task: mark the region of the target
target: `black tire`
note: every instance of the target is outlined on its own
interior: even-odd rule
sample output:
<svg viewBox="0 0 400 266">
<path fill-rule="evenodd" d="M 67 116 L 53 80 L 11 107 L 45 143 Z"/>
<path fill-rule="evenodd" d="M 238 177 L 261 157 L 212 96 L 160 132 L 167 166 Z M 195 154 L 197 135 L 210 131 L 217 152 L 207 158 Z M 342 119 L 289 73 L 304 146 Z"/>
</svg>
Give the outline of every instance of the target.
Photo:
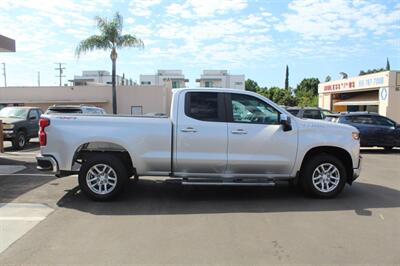
<svg viewBox="0 0 400 266">
<path fill-rule="evenodd" d="M 15 137 L 12 141 L 12 147 L 16 150 L 21 150 L 25 147 L 27 142 L 27 138 L 25 132 L 23 131 L 18 131 Z"/>
<path fill-rule="evenodd" d="M 94 154 L 89 156 L 86 160 L 81 167 L 78 177 L 80 189 L 89 197 L 94 200 L 99 201 L 106 201 L 115 198 L 119 194 L 120 194 L 125 187 L 129 178 L 128 173 L 125 166 L 117 156 L 110 154 L 104 153 L 106 154 Z M 99 189 L 99 185 L 97 185 L 92 189 L 88 186 L 87 178 L 88 174 L 94 178 L 94 175 L 88 173 L 93 167 L 98 166 L 101 170 L 101 165 L 105 165 L 113 169 L 115 174 L 112 173 L 112 176 L 117 175 L 115 176 L 116 184 L 114 188 L 108 192 L 103 194 L 94 192 L 94 190 Z M 109 184 L 106 184 L 107 189 Z"/>
<path fill-rule="evenodd" d="M 314 197 L 323 198 L 333 198 L 337 196 L 343 189 L 346 183 L 347 179 L 347 173 L 345 168 L 343 162 L 336 157 L 335 156 L 323 153 L 314 156 L 308 159 L 305 163 L 301 172 L 301 184 L 303 189 L 305 193 Z M 316 184 L 320 179 L 321 183 L 314 185 L 313 179 L 314 171 L 316 176 L 318 175 L 317 168 L 325 166 L 329 169 L 329 165 L 333 165 L 337 170 L 332 177 L 325 176 L 327 184 L 321 184 L 324 183 L 323 178 L 315 180 Z M 332 185 L 332 190 L 328 190 L 328 185 Z M 338 181 L 338 182 L 333 179 L 335 177 Z M 325 189 L 327 191 L 320 191 Z"/>
</svg>

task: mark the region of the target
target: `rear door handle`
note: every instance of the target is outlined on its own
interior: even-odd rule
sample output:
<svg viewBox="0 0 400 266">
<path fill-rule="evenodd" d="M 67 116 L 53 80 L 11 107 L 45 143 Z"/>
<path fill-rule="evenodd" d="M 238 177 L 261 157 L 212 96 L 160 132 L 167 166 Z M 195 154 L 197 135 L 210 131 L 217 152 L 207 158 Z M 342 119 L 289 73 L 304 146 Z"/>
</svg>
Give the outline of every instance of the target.
<svg viewBox="0 0 400 266">
<path fill-rule="evenodd" d="M 180 130 L 182 131 L 180 132 L 193 133 L 197 132 L 197 130 L 195 130 L 195 129 L 191 127 L 188 127 Z"/>
<path fill-rule="evenodd" d="M 236 130 L 232 130 L 231 133 L 234 134 L 242 135 L 247 134 L 247 133 L 248 132 L 243 129 L 238 129 Z"/>
</svg>

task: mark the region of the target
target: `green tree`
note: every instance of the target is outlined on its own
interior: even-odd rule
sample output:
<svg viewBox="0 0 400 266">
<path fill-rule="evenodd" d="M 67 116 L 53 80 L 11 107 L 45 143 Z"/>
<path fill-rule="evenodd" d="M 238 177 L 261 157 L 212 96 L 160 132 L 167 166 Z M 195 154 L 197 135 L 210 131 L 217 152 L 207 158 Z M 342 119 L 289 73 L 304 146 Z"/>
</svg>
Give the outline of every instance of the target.
<svg viewBox="0 0 400 266">
<path fill-rule="evenodd" d="M 289 88 L 289 69 L 287 64 L 286 66 L 285 81 L 285 89 L 288 90 Z"/>
<path fill-rule="evenodd" d="M 259 86 L 256 81 L 249 79 L 248 78 L 245 82 L 245 90 L 250 91 L 256 92 L 260 87 Z"/>
<path fill-rule="evenodd" d="M 343 72 L 338 73 L 342 76 L 342 79 L 347 79 L 348 78 L 348 74 L 344 72 Z"/>
<path fill-rule="evenodd" d="M 297 86 L 295 91 L 296 97 L 299 93 L 306 92 L 311 92 L 312 95 L 318 95 L 318 86 L 320 82 L 318 78 L 304 78 Z"/>
<path fill-rule="evenodd" d="M 386 71 L 386 69 L 384 68 L 377 68 L 375 69 L 369 69 L 366 71 L 361 70 L 359 73 L 359 76 L 365 75 L 369 74 L 376 73 L 384 71 Z M 390 64 L 389 67 L 390 69 Z M 388 67 L 387 65 L 386 67 Z"/>
<path fill-rule="evenodd" d="M 330 75 L 328 75 L 327 77 L 326 75 L 325 82 L 328 82 L 332 80 L 330 79 L 332 79 Z"/>
<path fill-rule="evenodd" d="M 93 35 L 82 41 L 77 45 L 75 53 L 78 58 L 82 52 L 84 53 L 95 50 L 111 50 L 110 57 L 112 61 L 112 97 L 113 113 L 116 114 L 117 112 L 116 93 L 116 71 L 117 49 L 125 47 L 144 47 L 143 41 L 135 36 L 128 34 L 122 35 L 123 23 L 123 18 L 117 11 L 114 16 L 111 20 L 97 16 L 95 18 L 96 23 L 100 33 L 99 35 Z"/>
<path fill-rule="evenodd" d="M 389 60 L 387 57 L 386 68 L 387 71 L 390 70 L 390 65 Z"/>
<path fill-rule="evenodd" d="M 280 105 L 290 106 L 294 106 L 298 103 L 297 102 L 296 98 L 292 95 L 290 88 L 289 89 L 285 89 L 278 87 L 273 87 L 269 88 L 259 88 L 256 92 L 268 98 L 276 103 Z"/>
<path fill-rule="evenodd" d="M 317 106 L 318 104 L 318 84 L 320 83 L 319 79 L 315 78 L 304 78 L 297 86 L 295 90 L 295 94 L 296 96 L 298 105 L 303 107 L 306 106 Z"/>
</svg>

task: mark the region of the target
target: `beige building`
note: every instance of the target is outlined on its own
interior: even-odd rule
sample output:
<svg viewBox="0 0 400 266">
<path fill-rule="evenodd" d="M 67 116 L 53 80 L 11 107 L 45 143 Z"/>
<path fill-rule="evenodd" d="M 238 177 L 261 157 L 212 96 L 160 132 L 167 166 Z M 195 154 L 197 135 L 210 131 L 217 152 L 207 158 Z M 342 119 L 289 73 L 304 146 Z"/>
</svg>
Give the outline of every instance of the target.
<svg viewBox="0 0 400 266">
<path fill-rule="evenodd" d="M 189 80 L 185 78 L 185 77 L 181 70 L 158 70 L 156 74 L 152 75 L 140 75 L 140 84 L 146 86 L 151 85 L 155 85 L 162 86 L 167 82 L 171 82 L 172 84 L 172 88 L 186 88 L 186 83 L 190 81 Z"/>
<path fill-rule="evenodd" d="M 400 123 L 400 71 L 386 71 L 377 73 L 359 76 L 351 78 L 332 81 L 319 84 L 318 90 L 319 96 L 319 107 L 337 112 L 352 111 L 367 111 L 376 112 L 381 115 L 386 116 Z"/>
<path fill-rule="evenodd" d="M 74 79 L 68 81 L 71 82 L 72 87 L 73 86 L 77 86 L 96 85 L 107 85 L 107 84 L 111 85 L 112 83 L 112 76 L 109 71 L 103 70 L 91 70 L 87 71 L 82 71 L 82 75 L 74 75 Z M 125 79 L 124 81 L 122 76 L 116 75 L 116 85 L 129 85 L 129 80 Z"/>
<path fill-rule="evenodd" d="M 97 86 L 52 86 L 30 87 L 0 87 L 0 107 L 17 105 L 24 106 L 37 106 L 46 111 L 49 105 L 58 104 L 78 105 L 79 104 L 92 105 L 103 108 L 109 113 L 112 113 L 112 90 L 111 86 Z M 117 86 L 117 110 L 118 114 L 135 115 L 150 113 L 162 113 L 169 114 L 172 93 L 171 84 L 166 84 L 170 86 Z"/>
<path fill-rule="evenodd" d="M 233 75 L 229 74 L 227 70 L 203 70 L 203 74 L 201 75 L 200 79 L 196 79 L 196 82 L 198 82 L 200 87 L 212 87 L 240 89 L 243 90 L 245 89 L 245 76 L 243 75 Z"/>
<path fill-rule="evenodd" d="M 16 51 L 15 44 L 15 40 L 9 38 L 2 35 L 0 35 L 0 52 L 14 52 Z"/>
</svg>

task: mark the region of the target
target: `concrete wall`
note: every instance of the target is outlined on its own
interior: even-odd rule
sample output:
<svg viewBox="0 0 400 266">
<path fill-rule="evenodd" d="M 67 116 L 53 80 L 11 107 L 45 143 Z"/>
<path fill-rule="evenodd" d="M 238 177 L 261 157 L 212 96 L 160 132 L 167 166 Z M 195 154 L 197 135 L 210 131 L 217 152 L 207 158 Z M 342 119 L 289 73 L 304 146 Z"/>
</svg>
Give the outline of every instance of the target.
<svg viewBox="0 0 400 266">
<path fill-rule="evenodd" d="M 381 92 L 380 95 L 380 105 L 382 101 L 384 102 L 383 105 L 387 105 L 386 112 L 386 116 L 389 117 L 394 120 L 398 123 L 400 123 L 400 72 L 390 72 L 390 76 L 389 83 L 387 100 L 383 101 L 382 96 L 383 96 Z"/>
<path fill-rule="evenodd" d="M 143 114 L 150 113 L 165 113 L 169 115 L 172 92 L 170 88 L 155 86 L 150 86 L 126 86 L 118 87 L 117 99 L 118 111 L 119 114 L 131 114 L 131 110 L 132 106 L 142 106 Z"/>
<path fill-rule="evenodd" d="M 0 87 L 0 104 L 21 104 L 27 106 L 37 106 L 45 110 L 51 105 L 56 104 L 86 104 L 93 105 L 104 108 L 108 113 L 112 113 L 112 90 L 111 86 L 44 86 L 40 87 Z M 171 98 L 171 85 L 169 82 L 166 86 L 117 86 L 117 105 L 118 113 L 123 114 L 130 114 L 131 106 L 143 106 L 143 113 L 156 112 L 169 113 Z"/>
</svg>

